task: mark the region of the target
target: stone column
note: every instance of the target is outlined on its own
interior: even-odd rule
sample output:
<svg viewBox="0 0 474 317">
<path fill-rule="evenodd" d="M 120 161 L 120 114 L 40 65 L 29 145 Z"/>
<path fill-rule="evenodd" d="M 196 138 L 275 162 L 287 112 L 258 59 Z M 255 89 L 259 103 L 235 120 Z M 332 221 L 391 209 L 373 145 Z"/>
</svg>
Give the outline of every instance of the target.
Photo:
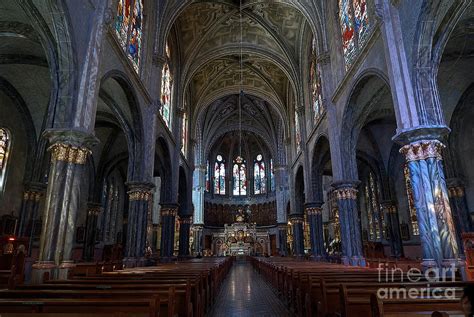
<svg viewBox="0 0 474 317">
<path fill-rule="evenodd" d="M 147 234 L 147 227 L 148 215 L 152 206 L 152 189 L 154 188 L 154 184 L 146 182 L 130 182 L 126 184 L 128 187 L 129 203 L 127 227 L 127 240 L 125 244 L 125 255 L 124 264 L 126 267 L 141 266 L 145 263 L 145 254 Z"/>
<path fill-rule="evenodd" d="M 190 255 L 189 248 L 190 229 L 193 221 L 192 216 L 188 215 L 186 216 L 181 216 L 180 219 L 179 245 L 179 256 L 188 256 Z"/>
<path fill-rule="evenodd" d="M 464 185 L 460 180 L 456 178 L 452 178 L 447 180 L 450 205 L 452 212 L 452 217 L 453 217 L 456 230 L 456 236 L 459 248 L 459 253 L 464 253 L 462 240 L 461 233 L 472 232 L 472 223 L 469 211 L 465 194 L 465 190 Z"/>
<path fill-rule="evenodd" d="M 27 185 L 27 189 L 24 193 L 21 207 L 20 216 L 20 220 L 17 235 L 19 236 L 32 238 L 32 234 L 34 231 L 34 224 L 38 217 L 39 206 L 41 197 L 44 196 L 46 185 L 42 183 L 31 183 Z"/>
<path fill-rule="evenodd" d="M 417 211 L 417 215 L 423 252 L 423 260 L 422 264 L 424 268 L 436 266 L 449 266 L 454 263 L 457 264 L 457 260 L 459 251 L 456 239 L 455 227 L 449 202 L 448 191 L 446 184 L 442 161 L 442 150 L 444 146 L 439 140 L 420 140 L 411 143 L 402 147 L 400 152 L 406 156 L 411 181 L 413 189 L 414 203 Z"/>
<path fill-rule="evenodd" d="M 322 203 L 307 203 L 305 206 L 305 210 L 310 228 L 311 249 L 313 258 L 317 260 L 321 260 L 325 257 L 324 238 L 323 230 L 322 209 Z"/>
<path fill-rule="evenodd" d="M 87 261 L 94 261 L 94 257 L 95 245 L 98 217 L 103 209 L 101 204 L 97 203 L 90 202 L 88 205 L 88 211 L 86 221 L 86 226 L 85 233 L 86 231 L 84 242 L 83 255 L 83 259 Z"/>
<path fill-rule="evenodd" d="M 360 228 L 360 221 L 358 216 L 357 203 L 357 195 L 358 191 L 356 188 L 360 182 L 357 181 L 345 181 L 333 183 L 334 191 L 337 201 L 339 214 L 342 248 L 342 262 L 347 265 L 349 264 L 355 266 L 366 266 L 365 257 L 364 259 Z"/>
<path fill-rule="evenodd" d="M 194 207 L 194 216 L 193 216 L 195 224 L 204 224 L 204 194 L 206 186 L 205 181 L 205 177 L 207 166 L 205 165 L 200 165 L 195 167 L 193 178 L 193 187 L 192 200 Z"/>
<path fill-rule="evenodd" d="M 161 257 L 165 258 L 169 258 L 173 256 L 174 246 L 175 224 L 175 219 L 177 215 L 178 209 L 178 204 L 170 203 L 163 203 L 161 209 L 161 222 L 162 226 L 161 245 Z"/>
<path fill-rule="evenodd" d="M 299 257 L 303 257 L 304 255 L 304 234 L 303 229 L 304 219 L 303 215 L 295 214 L 289 216 L 292 224 L 293 232 L 293 236 L 294 254 Z"/>
<path fill-rule="evenodd" d="M 287 229 L 288 231 L 287 223 L 278 223 L 278 229 L 279 247 L 280 253 L 279 255 L 287 256 L 288 252 L 287 247 Z"/>
<path fill-rule="evenodd" d="M 193 230 L 195 234 L 194 239 L 195 247 L 194 252 L 199 253 L 202 255 L 203 245 L 203 232 L 204 226 L 199 224 L 194 224 L 193 226 Z"/>
<path fill-rule="evenodd" d="M 397 258 L 403 257 L 404 254 L 403 249 L 403 245 L 401 237 L 399 222 L 398 214 L 396 205 L 391 201 L 386 201 L 381 203 L 381 210 L 388 224 L 390 239 L 391 252 L 391 256 Z"/>
<path fill-rule="evenodd" d="M 69 270 L 73 266 L 72 251 L 76 230 L 76 218 L 80 195 L 81 184 L 83 179 L 83 172 L 87 159 L 91 152 L 90 147 L 98 140 L 92 135 L 81 131 L 65 130 L 51 130 L 45 132 L 44 136 L 49 139 L 51 145 L 48 149 L 51 153 L 51 162 L 44 210 L 38 262 L 33 265 L 32 283 L 41 283 L 44 272 L 49 272 L 51 278 L 66 278 Z"/>
</svg>

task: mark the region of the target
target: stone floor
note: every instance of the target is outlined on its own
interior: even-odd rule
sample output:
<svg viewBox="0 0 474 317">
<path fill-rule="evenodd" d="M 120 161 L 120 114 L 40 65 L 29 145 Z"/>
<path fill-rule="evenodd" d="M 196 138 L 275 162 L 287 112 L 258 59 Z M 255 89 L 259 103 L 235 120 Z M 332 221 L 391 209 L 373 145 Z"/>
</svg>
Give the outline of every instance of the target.
<svg viewBox="0 0 474 317">
<path fill-rule="evenodd" d="M 236 261 L 231 271 L 224 282 L 215 302 L 214 307 L 207 316 L 218 317 L 252 317 L 256 316 L 263 317 L 282 317 L 291 315 L 281 301 L 273 291 L 270 285 L 265 282 L 259 274 L 255 272 L 250 264 L 243 261 Z"/>
</svg>

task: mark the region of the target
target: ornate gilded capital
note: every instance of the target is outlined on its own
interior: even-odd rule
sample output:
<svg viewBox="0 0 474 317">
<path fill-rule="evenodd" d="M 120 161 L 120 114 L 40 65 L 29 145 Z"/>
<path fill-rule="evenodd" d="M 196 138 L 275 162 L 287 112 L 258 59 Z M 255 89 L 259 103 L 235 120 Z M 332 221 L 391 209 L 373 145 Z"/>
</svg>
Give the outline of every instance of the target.
<svg viewBox="0 0 474 317">
<path fill-rule="evenodd" d="M 92 215 L 96 216 L 100 214 L 103 208 L 98 206 L 92 206 L 94 207 L 89 207 L 88 210 L 88 215 Z"/>
<path fill-rule="evenodd" d="M 132 201 L 150 201 L 152 197 L 152 192 L 148 189 L 138 188 L 134 188 L 134 189 L 127 192 L 129 196 L 129 200 Z"/>
<path fill-rule="evenodd" d="M 340 200 L 356 200 L 358 191 L 357 189 L 350 187 L 346 187 L 344 188 L 340 188 L 335 190 L 334 193 L 335 194 L 337 199 Z"/>
<path fill-rule="evenodd" d="M 51 146 L 47 149 L 51 152 L 51 161 L 60 161 L 75 164 L 83 165 L 87 162 L 87 157 L 92 153 L 91 150 L 85 147 L 77 147 L 69 144 L 61 143 L 56 143 Z"/>
<path fill-rule="evenodd" d="M 144 182 L 140 182 L 132 181 L 134 182 L 129 182 L 125 185 L 127 185 L 129 189 L 128 193 L 130 202 L 131 201 L 149 201 L 152 199 L 154 184 L 152 183 Z"/>
<path fill-rule="evenodd" d="M 459 198 L 464 197 L 465 193 L 464 188 L 461 186 L 451 186 L 453 187 L 448 187 L 448 189 L 449 197 L 454 198 Z"/>
<path fill-rule="evenodd" d="M 34 201 L 38 202 L 43 194 L 42 192 L 32 191 L 25 191 L 24 193 L 23 200 L 28 201 Z"/>
<path fill-rule="evenodd" d="M 306 213 L 308 216 L 317 215 L 321 215 L 322 213 L 322 208 L 320 207 L 306 207 Z"/>
<path fill-rule="evenodd" d="M 442 161 L 442 151 L 446 146 L 437 140 L 421 140 L 423 141 L 418 141 L 404 146 L 400 149 L 400 153 L 404 154 L 407 162 L 425 160 L 429 158 L 435 158 Z"/>
<path fill-rule="evenodd" d="M 162 207 L 160 213 L 162 217 L 167 216 L 173 216 L 173 217 L 177 216 L 178 211 L 178 207 Z"/>
<path fill-rule="evenodd" d="M 179 222 L 182 224 L 192 224 L 193 222 L 193 220 L 191 216 L 187 217 L 180 217 Z"/>
<path fill-rule="evenodd" d="M 304 222 L 304 217 L 300 215 L 291 215 L 290 214 L 289 219 L 292 224 L 303 224 Z"/>
</svg>

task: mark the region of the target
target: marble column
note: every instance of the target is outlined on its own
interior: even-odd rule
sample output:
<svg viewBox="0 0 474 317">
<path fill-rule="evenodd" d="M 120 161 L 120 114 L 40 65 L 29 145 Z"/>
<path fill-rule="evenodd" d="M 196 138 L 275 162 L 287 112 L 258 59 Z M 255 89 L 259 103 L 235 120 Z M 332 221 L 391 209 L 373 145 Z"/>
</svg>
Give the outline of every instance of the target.
<svg viewBox="0 0 474 317">
<path fill-rule="evenodd" d="M 184 216 L 181 216 L 179 222 L 180 220 L 179 244 L 179 256 L 189 256 L 190 254 L 189 249 L 190 229 L 193 222 L 192 216 L 188 215 Z"/>
<path fill-rule="evenodd" d="M 152 207 L 152 200 L 154 184 L 146 182 L 129 182 L 126 184 L 128 187 L 129 203 L 128 210 L 127 233 L 127 239 L 125 243 L 124 264 L 127 267 L 141 266 L 145 264 L 145 258 L 144 258 L 147 245 L 147 234 L 149 214 L 150 210 Z"/>
<path fill-rule="evenodd" d="M 342 263 L 355 266 L 366 266 L 365 259 L 363 253 L 360 224 L 357 207 L 357 187 L 359 183 L 358 181 L 345 181 L 343 182 L 337 182 L 333 183 L 334 191 L 337 200 L 339 215 L 342 246 Z"/>
<path fill-rule="evenodd" d="M 442 150 L 444 146 L 439 140 L 418 140 L 402 147 L 400 152 L 406 156 L 411 181 L 413 189 L 414 203 L 416 208 L 421 241 L 423 252 L 423 258 L 422 267 L 427 268 L 436 266 L 439 267 L 445 266 L 448 267 L 453 264 L 457 264 L 457 260 L 459 251 L 456 239 L 455 225 L 453 220 L 444 173 L 442 159 Z"/>
<path fill-rule="evenodd" d="M 303 229 L 304 219 L 303 215 L 295 214 L 289 216 L 290 219 L 289 219 L 292 225 L 293 231 L 293 236 L 294 254 L 298 257 L 303 257 L 304 255 L 304 234 Z"/>
<path fill-rule="evenodd" d="M 195 244 L 194 251 L 195 253 L 200 254 L 202 255 L 203 245 L 203 232 L 204 226 L 200 224 L 193 224 L 194 240 L 194 246 Z"/>
<path fill-rule="evenodd" d="M 459 248 L 459 252 L 464 254 L 462 239 L 462 234 L 468 232 L 472 232 L 472 223 L 470 213 L 468 209 L 467 200 L 466 200 L 464 184 L 460 180 L 456 178 L 452 178 L 447 180 L 450 205 L 452 212 L 452 217 L 453 217 L 456 230 L 456 236 L 458 243 Z"/>
<path fill-rule="evenodd" d="M 396 205 L 391 201 L 385 201 L 381 203 L 381 210 L 385 218 L 388 225 L 389 234 L 390 240 L 391 252 L 391 256 L 397 258 L 403 257 L 404 254 L 403 249 L 403 244 L 402 242 L 400 228 L 398 214 Z"/>
<path fill-rule="evenodd" d="M 206 186 L 205 181 L 206 183 L 205 177 L 207 166 L 205 165 L 200 165 L 195 167 L 193 178 L 193 185 L 192 200 L 194 208 L 194 214 L 193 216 L 195 224 L 204 224 L 204 194 Z"/>
<path fill-rule="evenodd" d="M 19 236 L 32 238 L 32 234 L 35 228 L 34 229 L 35 222 L 38 218 L 38 214 L 41 197 L 45 195 L 46 185 L 42 183 L 31 183 L 27 185 L 27 189 L 24 193 L 21 207 L 20 216 L 20 220 L 17 235 Z"/>
<path fill-rule="evenodd" d="M 287 240 L 287 232 L 288 228 L 287 223 L 279 223 L 278 226 L 279 249 L 279 255 L 286 256 L 288 255 Z"/>
<path fill-rule="evenodd" d="M 169 258 L 173 256 L 174 248 L 175 226 L 175 219 L 177 215 L 178 211 L 178 204 L 168 203 L 164 203 L 166 204 L 162 204 L 161 211 L 161 223 L 162 227 L 161 242 L 161 257 L 165 258 Z"/>
<path fill-rule="evenodd" d="M 88 205 L 88 209 L 86 221 L 85 235 L 83 251 L 83 259 L 86 261 L 94 261 L 94 253 L 95 249 L 96 235 L 98 219 L 99 214 L 101 213 L 103 209 L 101 204 L 97 203 L 90 202 Z"/>
<path fill-rule="evenodd" d="M 91 152 L 90 147 L 98 141 L 93 135 L 81 131 L 67 130 L 50 130 L 45 132 L 44 137 L 48 138 L 51 145 L 48 150 L 51 154 L 51 161 L 43 219 L 38 261 L 33 266 L 32 283 L 41 283 L 44 272 L 49 272 L 51 278 L 66 278 L 69 270 L 74 266 L 72 259 L 72 252 L 76 230 L 76 219 L 79 203 L 80 193 L 84 170 L 87 159 Z"/>
<path fill-rule="evenodd" d="M 307 222 L 309 223 L 310 231 L 311 248 L 312 256 L 315 260 L 321 260 L 325 257 L 324 238 L 323 228 L 322 211 L 322 203 L 307 203 L 305 206 L 305 210 L 307 217 Z"/>
</svg>

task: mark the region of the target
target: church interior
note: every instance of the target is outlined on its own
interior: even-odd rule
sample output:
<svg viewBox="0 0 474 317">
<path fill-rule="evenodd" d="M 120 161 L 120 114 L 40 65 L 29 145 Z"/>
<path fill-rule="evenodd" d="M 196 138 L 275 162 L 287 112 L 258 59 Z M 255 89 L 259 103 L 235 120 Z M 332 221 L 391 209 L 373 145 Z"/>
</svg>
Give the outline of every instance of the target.
<svg viewBox="0 0 474 317">
<path fill-rule="evenodd" d="M 343 316 L 471 316 L 474 305 L 474 77 L 474 3 L 466 0 L 0 0 L 0 316 L 98 317 L 179 316 Z"/>
</svg>

